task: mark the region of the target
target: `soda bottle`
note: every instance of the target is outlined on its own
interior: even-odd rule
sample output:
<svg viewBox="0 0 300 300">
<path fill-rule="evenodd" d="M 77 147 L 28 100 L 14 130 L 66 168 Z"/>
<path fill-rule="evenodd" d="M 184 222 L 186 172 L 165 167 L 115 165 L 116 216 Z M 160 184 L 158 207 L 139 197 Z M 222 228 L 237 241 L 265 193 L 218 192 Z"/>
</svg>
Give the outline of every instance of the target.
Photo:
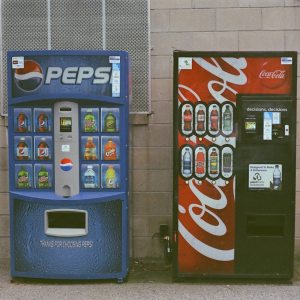
<svg viewBox="0 0 300 300">
<path fill-rule="evenodd" d="M 86 160 L 95 160 L 97 159 L 96 146 L 93 141 L 93 137 L 88 137 L 87 140 L 86 145 L 85 143 L 84 158 Z"/>
<path fill-rule="evenodd" d="M 41 138 L 41 141 L 38 146 L 37 151 L 37 159 L 40 160 L 48 160 L 49 158 L 49 147 L 47 143 L 45 142 L 45 138 Z"/>
<path fill-rule="evenodd" d="M 48 116 L 44 113 L 40 113 L 38 117 L 38 125 L 37 132 L 47 132 L 49 131 L 48 122 Z"/>
<path fill-rule="evenodd" d="M 213 105 L 212 108 L 210 115 L 210 130 L 213 131 L 217 132 L 219 129 L 219 116 L 218 112 L 217 107 L 216 105 Z"/>
<path fill-rule="evenodd" d="M 45 167 L 43 165 L 40 169 L 40 171 L 38 173 L 38 180 L 37 187 L 40 188 L 49 188 L 49 174 Z"/>
<path fill-rule="evenodd" d="M 204 175 L 205 173 L 205 154 L 203 150 L 201 150 L 197 153 L 196 157 L 195 166 L 195 173 L 199 174 L 200 175 Z"/>
<path fill-rule="evenodd" d="M 116 180 L 116 173 L 113 167 L 114 166 L 109 166 L 107 170 L 106 169 L 105 178 L 105 187 L 108 188 L 115 188 L 117 187 Z"/>
<path fill-rule="evenodd" d="M 212 148 L 212 152 L 210 154 L 210 174 L 218 174 L 218 155 L 216 149 L 217 148 Z"/>
<path fill-rule="evenodd" d="M 187 176 L 190 176 L 192 173 L 191 156 L 191 152 L 190 154 L 189 148 L 188 150 L 186 147 L 185 152 L 183 156 L 183 174 Z"/>
<path fill-rule="evenodd" d="M 96 123 L 96 119 L 92 109 L 87 109 L 87 112 L 84 118 L 84 132 L 96 132 L 97 130 Z"/>
<path fill-rule="evenodd" d="M 17 126 L 16 131 L 19 132 L 27 132 L 28 130 L 28 119 L 25 113 L 21 112 L 17 117 Z"/>
<path fill-rule="evenodd" d="M 204 109 L 200 108 L 197 113 L 197 129 L 195 130 L 200 131 L 205 131 L 205 113 Z"/>
<path fill-rule="evenodd" d="M 231 113 L 229 105 L 226 105 L 225 108 L 225 110 L 223 114 L 223 131 L 232 131 L 232 113 Z"/>
<path fill-rule="evenodd" d="M 29 175 L 29 174 L 25 166 L 22 166 L 17 175 L 17 188 L 30 188 Z"/>
<path fill-rule="evenodd" d="M 111 112 L 107 112 L 109 113 L 105 116 L 104 121 L 104 132 L 115 132 L 117 131 L 116 126 L 116 116 Z"/>
<path fill-rule="evenodd" d="M 84 187 L 87 188 L 96 188 L 97 186 L 96 178 L 96 174 L 94 170 L 92 165 L 88 165 L 87 168 L 87 169 L 84 174 Z"/>
<path fill-rule="evenodd" d="M 184 125 L 184 131 L 191 131 L 192 129 L 192 113 L 189 106 L 187 106 L 185 110 L 183 115 Z"/>
<path fill-rule="evenodd" d="M 273 174 L 273 187 L 275 190 L 279 190 L 281 186 L 281 173 L 279 167 L 279 165 L 275 165 L 275 168 Z"/>
<path fill-rule="evenodd" d="M 104 155 L 103 159 L 106 160 L 116 160 L 117 158 L 116 145 L 112 140 L 108 140 L 104 147 Z"/>
<path fill-rule="evenodd" d="M 223 156 L 223 173 L 231 173 L 232 171 L 232 157 L 231 153 L 224 153 Z"/>
<path fill-rule="evenodd" d="M 29 158 L 29 151 L 27 143 L 25 142 L 25 138 L 23 137 L 21 137 L 19 143 L 17 145 L 16 154 L 16 158 L 19 160 L 28 160 Z"/>
</svg>

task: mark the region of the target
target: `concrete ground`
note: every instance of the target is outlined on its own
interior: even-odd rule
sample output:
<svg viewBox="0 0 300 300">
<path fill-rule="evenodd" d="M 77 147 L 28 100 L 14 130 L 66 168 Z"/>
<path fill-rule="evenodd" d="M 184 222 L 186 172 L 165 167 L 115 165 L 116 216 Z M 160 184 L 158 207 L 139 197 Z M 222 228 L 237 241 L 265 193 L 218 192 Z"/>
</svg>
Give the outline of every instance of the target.
<svg viewBox="0 0 300 300">
<path fill-rule="evenodd" d="M 174 300 L 178 299 L 182 300 L 205 299 L 228 299 L 232 300 L 251 299 L 270 299 L 274 300 L 293 299 L 293 300 L 300 299 L 300 262 L 295 262 L 295 268 L 294 277 L 291 283 L 255 281 L 257 282 L 247 282 L 239 280 L 229 280 L 202 282 L 187 282 L 173 283 L 171 277 L 171 272 L 169 267 L 146 264 L 142 264 L 137 262 L 132 264 L 129 277 L 127 283 L 118 284 L 114 281 L 78 282 L 63 281 L 19 280 L 12 283 L 9 273 L 9 265 L 8 261 L 1 261 L 0 270 L 0 299 L 10 300 L 11 299 L 17 300 L 38 299 L 40 300 L 49 299 L 53 300 L 74 299 L 103 299 L 107 300 L 114 299 L 146 300 L 163 299 Z"/>
</svg>

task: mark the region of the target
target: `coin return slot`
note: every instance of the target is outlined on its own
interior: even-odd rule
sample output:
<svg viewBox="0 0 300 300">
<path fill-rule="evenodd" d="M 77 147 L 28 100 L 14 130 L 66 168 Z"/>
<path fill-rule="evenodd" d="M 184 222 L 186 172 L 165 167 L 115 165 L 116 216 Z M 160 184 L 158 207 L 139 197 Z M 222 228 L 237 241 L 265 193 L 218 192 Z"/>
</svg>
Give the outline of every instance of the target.
<svg viewBox="0 0 300 300">
<path fill-rule="evenodd" d="M 284 227 L 285 223 L 284 216 L 282 215 L 249 215 L 251 216 L 247 216 L 247 235 L 250 236 L 283 236 L 284 234 Z"/>
<path fill-rule="evenodd" d="M 49 210 L 45 211 L 45 232 L 47 235 L 61 237 L 74 237 L 87 235 L 88 231 L 88 215 L 87 211 L 79 210 L 73 210 L 57 209 L 55 210 Z"/>
</svg>

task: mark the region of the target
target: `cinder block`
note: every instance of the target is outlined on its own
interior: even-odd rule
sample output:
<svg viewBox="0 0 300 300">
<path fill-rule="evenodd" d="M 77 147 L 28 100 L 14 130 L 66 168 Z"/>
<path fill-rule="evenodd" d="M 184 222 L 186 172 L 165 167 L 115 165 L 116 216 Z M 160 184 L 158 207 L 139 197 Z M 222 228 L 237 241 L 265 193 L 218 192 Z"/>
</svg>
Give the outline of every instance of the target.
<svg viewBox="0 0 300 300">
<path fill-rule="evenodd" d="M 8 148 L 0 148 L 0 170 L 7 170 L 8 168 Z"/>
<path fill-rule="evenodd" d="M 279 6 L 280 7 L 284 6 L 284 0 L 268 0 L 264 1 L 258 0 L 240 0 L 239 3 L 240 7 L 275 7 Z"/>
<path fill-rule="evenodd" d="M 214 8 L 231 7 L 238 7 L 239 5 L 239 0 L 199 0 L 193 0 L 192 3 L 193 8 Z"/>
<path fill-rule="evenodd" d="M 132 200 L 131 205 L 132 209 L 132 213 L 134 216 L 139 215 L 172 215 L 172 206 L 173 196 L 172 192 L 136 192 L 132 194 Z M 300 198 L 299 201 L 300 203 Z"/>
<path fill-rule="evenodd" d="M 9 216 L 7 215 L 0 215 L 0 237 L 9 237 Z"/>
<path fill-rule="evenodd" d="M 278 30 L 299 29 L 300 22 L 299 20 L 299 16 L 300 12 L 299 8 L 287 8 L 278 7 L 274 8 L 268 8 L 262 9 L 262 19 L 263 29 L 266 30 Z"/>
<path fill-rule="evenodd" d="M 215 32 L 193 32 L 192 34 L 192 38 L 189 43 L 189 50 L 196 51 L 210 51 L 214 50 L 215 42 Z"/>
<path fill-rule="evenodd" d="M 173 83 L 172 79 L 152 79 L 151 82 L 151 99 L 155 101 L 165 100 L 172 100 L 173 94 Z"/>
<path fill-rule="evenodd" d="M 144 169 L 153 170 L 158 170 L 171 169 L 172 167 L 173 151 L 173 147 L 135 147 L 132 149 L 133 153 L 132 155 L 133 163 L 132 161 L 133 170 L 146 170 Z"/>
<path fill-rule="evenodd" d="M 296 238 L 300 238 L 300 215 L 296 215 L 295 220 L 295 236 Z"/>
<path fill-rule="evenodd" d="M 193 32 L 193 36 L 192 40 L 190 44 L 190 50 L 197 51 L 234 51 L 238 50 L 238 32 Z"/>
<path fill-rule="evenodd" d="M 195 31 L 193 32 L 202 31 L 211 31 L 215 30 L 215 11 L 211 9 L 181 9 L 179 10 L 171 10 L 170 15 L 170 31 L 180 32 L 185 31 Z"/>
<path fill-rule="evenodd" d="M 257 30 L 261 29 L 261 9 L 255 8 L 248 9 L 244 8 L 238 8 L 222 9 L 216 9 L 216 26 L 217 30 L 224 31 L 233 30 L 231 31 L 242 30 Z"/>
<path fill-rule="evenodd" d="M 172 78 L 173 76 L 173 60 L 172 56 L 152 56 L 151 59 L 151 77 L 153 81 L 153 79 Z"/>
<path fill-rule="evenodd" d="M 296 192 L 300 192 L 300 169 L 296 169 Z"/>
<path fill-rule="evenodd" d="M 299 44 L 300 36 L 300 31 L 285 31 L 285 50 L 292 51 L 296 51 L 300 52 L 300 42 Z"/>
<path fill-rule="evenodd" d="M 296 215 L 300 215 L 300 192 L 296 192 Z"/>
<path fill-rule="evenodd" d="M 168 124 L 162 124 L 156 125 L 152 124 L 148 126 L 134 126 L 132 129 L 132 140 L 131 147 L 158 147 L 163 146 L 167 147 L 173 145 L 173 138 L 172 125 Z"/>
<path fill-rule="evenodd" d="M 133 188 L 133 192 L 171 192 L 173 189 L 173 170 L 134 170 L 133 173 L 132 184 Z"/>
<path fill-rule="evenodd" d="M 169 124 L 173 122 L 173 102 L 171 101 L 152 101 L 151 106 L 152 110 L 152 114 L 150 115 L 149 120 L 150 124 Z"/>
<path fill-rule="evenodd" d="M 238 49 L 238 32 L 215 32 L 214 35 L 214 49 L 211 50 L 222 51 L 237 51 Z"/>
<path fill-rule="evenodd" d="M 0 184 L 0 193 L 7 193 L 8 191 L 8 171 L 6 170 L 0 170 L 0 179 L 1 177 Z"/>
<path fill-rule="evenodd" d="M 170 10 L 151 10 L 150 14 L 151 20 L 151 32 L 167 32 L 169 31 L 170 21 Z"/>
<path fill-rule="evenodd" d="M 151 54 L 154 55 L 173 55 L 173 51 L 176 50 L 191 50 L 190 47 L 191 42 L 193 38 L 193 33 L 191 32 L 181 32 L 177 33 L 172 32 L 168 33 L 152 33 L 151 36 L 151 47 L 152 51 Z"/>
<path fill-rule="evenodd" d="M 285 0 L 285 6 L 294 6 L 295 7 L 300 6 L 299 0 Z"/>
<path fill-rule="evenodd" d="M 299 169 L 300 169 L 300 146 L 296 146 L 296 168 Z"/>
<path fill-rule="evenodd" d="M 9 213 L 9 194 L 7 193 L 0 193 L 0 215 L 10 214 Z"/>
<path fill-rule="evenodd" d="M 159 9 L 174 8 L 178 9 L 179 8 L 191 8 L 192 6 L 192 0 L 151 0 L 150 3 L 150 9 Z"/>
<path fill-rule="evenodd" d="M 136 237 L 152 237 L 155 233 L 159 233 L 159 228 L 160 224 L 168 224 L 170 229 L 170 226 L 172 222 L 171 216 L 137 216 L 133 217 L 133 236 Z"/>
<path fill-rule="evenodd" d="M 10 242 L 9 238 L 5 237 L 1 237 L 0 240 L 1 247 L 0 248 L 0 257 L 1 259 L 4 258 L 6 259 L 10 257 Z"/>
<path fill-rule="evenodd" d="M 7 133 L 7 128 L 3 126 L 0 126 L 0 147 L 3 148 L 8 146 Z"/>
<path fill-rule="evenodd" d="M 284 31 L 255 31 L 247 32 L 243 31 L 239 33 L 239 50 L 244 51 L 284 51 Z"/>
<path fill-rule="evenodd" d="M 135 237 L 133 241 L 133 257 L 141 257 L 145 258 L 149 257 L 158 258 L 163 258 L 164 254 L 164 247 L 163 243 L 159 238 L 143 237 Z"/>
<path fill-rule="evenodd" d="M 297 131 L 296 129 L 297 134 L 296 139 L 296 145 L 300 145 L 300 123 L 297 122 L 296 127 L 297 125 Z"/>
<path fill-rule="evenodd" d="M 294 257 L 296 261 L 300 261 L 300 238 L 296 238 L 295 240 Z"/>
</svg>

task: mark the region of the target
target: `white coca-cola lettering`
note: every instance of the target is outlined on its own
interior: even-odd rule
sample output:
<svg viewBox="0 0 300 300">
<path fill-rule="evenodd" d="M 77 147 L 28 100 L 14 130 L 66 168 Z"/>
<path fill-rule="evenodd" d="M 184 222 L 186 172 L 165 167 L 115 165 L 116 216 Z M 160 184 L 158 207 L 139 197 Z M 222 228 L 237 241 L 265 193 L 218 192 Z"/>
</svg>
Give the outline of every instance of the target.
<svg viewBox="0 0 300 300">
<path fill-rule="evenodd" d="M 260 74 L 259 73 L 259 78 L 264 79 L 264 78 L 271 79 L 285 79 L 286 75 L 286 71 L 284 70 L 280 70 L 270 71 L 262 70 Z"/>
<path fill-rule="evenodd" d="M 241 71 L 247 67 L 247 62 L 245 58 L 232 58 L 228 57 L 228 58 L 224 57 L 223 60 L 236 70 L 237 70 L 239 75 L 231 74 L 223 70 L 215 58 L 211 58 L 211 61 L 213 61 L 214 65 L 202 58 L 194 58 L 195 62 L 199 64 L 203 68 L 214 75 L 221 79 L 221 81 L 211 80 L 208 84 L 208 89 L 211 94 L 218 102 L 222 103 L 229 100 L 223 96 L 224 91 L 228 90 L 235 95 L 238 92 L 228 85 L 228 83 L 232 83 L 238 85 L 243 85 L 247 82 L 247 78 L 243 71 Z M 215 85 L 222 87 L 214 90 L 214 88 Z"/>
<path fill-rule="evenodd" d="M 192 203 L 188 207 L 188 212 L 194 222 L 201 228 L 210 234 L 216 236 L 224 236 L 227 231 L 226 225 L 218 215 L 211 211 L 211 209 L 220 210 L 224 209 L 227 205 L 228 200 L 226 196 L 217 184 L 211 186 L 212 189 L 216 189 L 219 193 L 220 199 L 215 199 L 199 191 L 195 184 L 198 184 L 192 179 L 188 181 L 190 189 L 199 202 L 198 204 Z M 210 61 L 202 58 L 193 58 L 196 63 L 207 71 L 219 78 L 221 80 L 211 80 L 208 84 L 208 89 L 213 98 L 220 103 L 232 100 L 227 97 L 223 96 L 224 92 L 228 91 L 234 95 L 238 92 L 228 84 L 243 85 L 247 83 L 247 77 L 243 71 L 247 66 L 247 62 L 245 58 L 236 58 L 224 57 L 223 59 L 231 68 L 235 69 L 237 74 L 232 74 L 222 69 L 222 68 L 215 58 L 211 58 Z M 234 249 L 221 249 L 211 246 L 197 238 L 178 220 L 178 229 L 183 238 L 189 243 L 191 247 L 201 254 L 214 260 L 223 261 L 230 261 L 234 260 Z M 195 97 L 196 101 L 202 101 L 194 90 L 187 86 L 180 84 L 178 86 L 178 95 L 185 101 L 189 100 L 181 93 L 180 89 L 184 89 L 188 91 Z M 205 221 L 204 217 L 207 213 L 215 220 L 217 225 L 214 225 Z M 214 143 L 220 145 L 224 145 L 224 138 L 218 137 Z M 185 214 L 187 211 L 181 204 L 178 208 L 180 214 Z M 189 139 L 193 142 L 198 142 L 194 135 Z M 235 139 L 231 139 L 232 146 L 235 146 Z M 195 208 L 200 209 L 200 213 L 195 213 Z M 212 139 L 208 136 L 206 136 L 207 141 Z M 211 183 L 211 179 L 204 179 Z"/>
<path fill-rule="evenodd" d="M 189 213 L 194 222 L 201 228 L 207 232 L 213 235 L 218 236 L 222 236 L 226 234 L 227 228 L 225 224 L 222 219 L 210 210 L 208 208 L 219 210 L 224 209 L 227 205 L 227 200 L 226 196 L 220 188 L 216 185 L 211 187 L 214 188 L 218 191 L 220 195 L 220 199 L 214 199 L 206 195 L 199 191 L 195 184 L 196 180 L 192 179 L 189 182 L 189 186 L 191 190 L 196 197 L 200 204 L 189 204 Z M 179 221 L 178 225 L 178 229 L 181 234 L 188 243 L 197 251 L 205 256 L 215 260 L 224 261 L 229 261 L 234 259 L 234 249 L 225 250 L 223 249 L 218 249 L 214 247 L 210 246 L 199 240 Z M 209 214 L 217 221 L 217 225 L 213 225 L 204 220 L 203 216 L 204 217 L 207 212 Z M 179 212 L 183 214 L 187 211 L 179 204 Z M 201 213 L 199 214 L 195 213 L 194 208 L 201 208 Z M 207 178 L 206 180 L 210 182 Z"/>
</svg>

